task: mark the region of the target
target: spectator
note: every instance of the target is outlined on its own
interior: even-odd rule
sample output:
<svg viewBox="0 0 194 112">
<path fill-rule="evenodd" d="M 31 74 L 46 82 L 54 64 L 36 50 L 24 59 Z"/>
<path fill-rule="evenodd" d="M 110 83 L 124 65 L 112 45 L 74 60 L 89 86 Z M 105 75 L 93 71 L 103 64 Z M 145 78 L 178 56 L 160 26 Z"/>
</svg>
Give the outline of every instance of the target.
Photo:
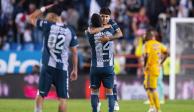
<svg viewBox="0 0 194 112">
<path fill-rule="evenodd" d="M 146 9 L 143 7 L 141 7 L 140 12 L 139 10 L 139 14 L 138 12 L 135 16 L 134 14 L 132 26 L 133 30 L 134 33 L 137 34 L 137 31 L 142 29 L 145 30 L 148 28 L 149 24 L 149 20 L 147 16 L 146 15 Z"/>
<path fill-rule="evenodd" d="M 24 43 L 31 43 L 32 41 L 32 34 L 30 25 L 28 24 L 25 29 L 24 32 Z"/>
<path fill-rule="evenodd" d="M 15 24 L 16 22 L 17 33 L 16 42 L 20 44 L 21 43 L 23 42 L 23 36 L 26 25 L 26 15 L 23 13 L 19 13 L 16 15 Z"/>
<path fill-rule="evenodd" d="M 67 10 L 68 16 L 68 21 L 69 25 L 73 26 L 76 30 L 78 27 L 79 13 L 72 7 L 71 7 Z"/>
<path fill-rule="evenodd" d="M 14 21 L 13 20 L 9 18 L 8 20 L 7 27 L 3 27 L 6 28 L 6 34 L 3 47 L 3 50 L 9 50 L 10 49 L 10 45 L 12 44 L 14 40 L 14 36 L 13 25 Z"/>
<path fill-rule="evenodd" d="M 112 14 L 114 15 L 112 15 L 115 20 L 121 28 L 122 32 L 123 30 L 124 36 L 125 37 L 127 38 L 125 39 L 129 39 L 130 35 L 129 37 L 130 31 L 129 26 L 130 22 L 126 12 L 127 10 L 127 8 L 125 4 L 124 5 L 124 0 L 113 0 L 111 3 L 110 8 L 113 13 Z"/>
<path fill-rule="evenodd" d="M 68 15 L 67 11 L 62 11 L 61 16 L 61 20 L 62 18 L 63 23 L 67 25 L 68 23 L 67 24 L 68 19 Z"/>
<path fill-rule="evenodd" d="M 170 0 L 170 3 L 166 10 L 166 11 L 169 15 L 171 17 L 176 17 L 177 15 L 177 1 L 175 0 Z"/>
<path fill-rule="evenodd" d="M 8 15 L 12 15 L 13 11 L 13 9 L 12 0 L 1 0 L 1 9 L 4 14 Z"/>
<path fill-rule="evenodd" d="M 8 27 L 8 16 L 4 13 L 0 11 L 0 49 L 2 49 L 4 43 L 6 38 Z"/>
<path fill-rule="evenodd" d="M 164 4 L 162 0 L 145 0 L 145 7 L 147 11 L 147 15 L 150 21 L 150 25 L 154 27 L 156 26 L 158 19 L 158 15 L 163 12 L 165 12 L 165 8 Z"/>
<path fill-rule="evenodd" d="M 126 2 L 128 9 L 129 12 L 134 13 L 138 12 L 141 7 L 141 3 L 142 5 L 141 0 L 127 0 Z"/>
<path fill-rule="evenodd" d="M 36 8 L 35 4 L 31 3 L 30 2 L 28 9 L 28 14 L 30 14 L 36 10 Z"/>
<path fill-rule="evenodd" d="M 160 33 L 162 38 L 162 42 L 165 43 L 169 43 L 170 41 L 169 42 L 170 36 L 170 19 L 169 15 L 168 15 L 165 13 L 161 13 L 158 18 L 158 23 L 157 28 Z"/>
<path fill-rule="evenodd" d="M 180 0 L 178 13 L 178 17 L 188 17 L 189 15 L 189 11 L 193 8 L 192 3 L 192 1 L 190 0 Z"/>
<path fill-rule="evenodd" d="M 23 8 L 25 1 L 26 0 L 19 0 L 19 2 L 18 3 L 14 2 L 13 3 L 14 10 L 13 13 L 13 18 L 15 19 L 17 14 L 19 13 L 23 13 L 24 12 L 24 8 Z"/>
</svg>

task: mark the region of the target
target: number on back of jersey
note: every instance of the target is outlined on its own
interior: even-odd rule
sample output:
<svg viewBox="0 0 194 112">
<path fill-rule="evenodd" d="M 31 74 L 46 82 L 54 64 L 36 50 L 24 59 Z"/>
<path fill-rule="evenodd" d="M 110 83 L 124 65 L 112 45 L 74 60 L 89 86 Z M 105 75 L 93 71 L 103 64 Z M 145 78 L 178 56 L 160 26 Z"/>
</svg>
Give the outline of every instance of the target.
<svg viewBox="0 0 194 112">
<path fill-rule="evenodd" d="M 60 35 L 50 34 L 48 40 L 48 46 L 50 49 L 51 50 L 55 53 L 61 53 L 63 49 L 63 47 L 65 40 L 65 36 L 64 35 Z"/>
</svg>

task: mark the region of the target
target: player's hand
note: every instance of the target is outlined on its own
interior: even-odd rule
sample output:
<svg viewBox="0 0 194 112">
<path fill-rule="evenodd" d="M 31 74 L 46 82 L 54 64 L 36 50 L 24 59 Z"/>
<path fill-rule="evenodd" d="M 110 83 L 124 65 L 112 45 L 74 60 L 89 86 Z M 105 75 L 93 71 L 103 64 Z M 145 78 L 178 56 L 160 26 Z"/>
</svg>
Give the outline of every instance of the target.
<svg viewBox="0 0 194 112">
<path fill-rule="evenodd" d="M 76 69 L 75 71 L 74 69 L 71 73 L 70 77 L 71 81 L 77 80 L 78 77 Z"/>
<path fill-rule="evenodd" d="M 103 26 L 104 29 L 109 28 L 112 26 L 109 24 Z"/>
<path fill-rule="evenodd" d="M 44 6 L 40 8 L 41 12 L 44 12 L 48 9 L 53 7 L 54 6 L 58 4 L 54 3 L 52 4 L 50 4 L 46 6 Z"/>
<path fill-rule="evenodd" d="M 110 41 L 110 37 L 106 36 L 105 36 L 101 38 L 99 38 L 99 40 L 102 44 L 103 43 Z"/>
</svg>

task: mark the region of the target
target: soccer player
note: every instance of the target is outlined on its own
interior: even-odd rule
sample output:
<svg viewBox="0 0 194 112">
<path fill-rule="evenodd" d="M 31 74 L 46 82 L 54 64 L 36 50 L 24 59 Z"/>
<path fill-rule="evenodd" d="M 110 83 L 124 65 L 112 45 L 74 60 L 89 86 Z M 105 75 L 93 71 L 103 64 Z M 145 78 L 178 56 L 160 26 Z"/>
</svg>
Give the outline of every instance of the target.
<svg viewBox="0 0 194 112">
<path fill-rule="evenodd" d="M 163 73 L 162 66 L 160 72 L 158 79 L 157 86 L 158 95 L 159 95 L 160 104 L 164 104 L 165 103 L 164 92 L 163 78 Z M 147 101 L 144 102 L 144 104 L 149 104 L 150 103 L 148 99 Z"/>
<path fill-rule="evenodd" d="M 157 91 L 157 83 L 158 77 L 160 73 L 161 64 L 162 64 L 167 57 L 168 56 L 168 52 L 166 47 L 161 43 L 157 41 L 158 35 L 157 31 L 150 29 L 146 34 L 146 42 L 144 46 L 144 57 L 145 61 L 144 66 L 144 86 L 146 90 L 150 104 L 150 107 L 149 112 L 161 112 L 160 108 L 160 104 Z"/>
<path fill-rule="evenodd" d="M 89 27 L 88 29 L 92 35 L 93 34 L 98 33 L 104 30 L 104 29 L 112 27 L 115 32 L 114 35 L 116 37 L 122 37 L 122 33 L 119 27 L 116 22 L 113 21 L 110 17 L 111 12 L 109 8 L 103 7 L 105 8 L 101 8 L 100 13 L 101 18 L 103 23 L 103 26 L 99 27 Z M 115 102 L 114 109 L 116 111 L 120 110 L 119 109 L 119 106 L 117 96 L 117 87 L 116 80 L 116 76 L 115 74 L 114 80 L 113 93 Z M 101 103 L 99 101 L 98 106 L 98 110 L 100 110 Z M 105 37 L 104 39 L 106 39 Z"/>
<path fill-rule="evenodd" d="M 113 94 L 113 89 L 112 89 L 114 85 L 113 84 L 115 72 L 114 74 L 114 61 L 113 57 L 114 53 L 114 45 L 113 40 L 118 39 L 122 37 L 122 33 L 119 27 L 116 31 L 115 30 L 112 26 L 108 28 L 103 28 L 103 26 L 105 26 L 109 24 L 110 17 L 111 11 L 107 8 L 102 8 L 100 11 L 101 18 L 98 14 L 94 14 L 91 19 L 91 29 L 90 28 L 89 29 L 87 34 L 88 36 L 89 42 L 92 48 L 92 58 L 90 74 L 90 78 L 91 96 L 91 102 L 93 110 L 93 112 L 97 112 L 97 107 L 99 100 L 98 96 L 99 92 L 99 88 L 102 81 L 102 83 L 106 90 L 106 94 L 109 101 L 109 112 L 113 112 L 114 110 L 114 106 L 115 100 Z M 97 28 L 95 27 L 101 27 L 102 30 L 97 33 L 91 32 L 92 27 L 93 28 Z M 102 20 L 102 24 L 100 23 Z"/>
<path fill-rule="evenodd" d="M 29 16 L 29 22 L 33 25 L 37 27 L 43 32 L 44 38 L 44 42 L 42 54 L 41 65 L 41 70 L 40 75 L 38 92 L 37 96 L 35 100 L 35 108 L 34 112 L 42 112 L 42 108 L 44 99 L 47 95 L 52 84 L 53 85 L 54 85 L 56 89 L 57 96 L 59 97 L 58 102 L 59 100 L 58 112 L 67 112 L 66 105 L 66 98 L 68 98 L 68 61 L 69 49 L 71 50 L 72 54 L 73 69 L 70 76 L 71 80 L 76 80 L 77 78 L 77 47 L 78 43 L 77 38 L 73 30 L 69 28 L 65 25 L 62 22 L 60 16 L 59 16 L 54 13 L 48 13 L 46 17 L 46 19 L 39 19 L 40 15 L 42 15 L 44 11 L 53 6 L 54 5 L 48 5 L 50 6 L 43 7 L 39 10 L 37 10 Z"/>
</svg>

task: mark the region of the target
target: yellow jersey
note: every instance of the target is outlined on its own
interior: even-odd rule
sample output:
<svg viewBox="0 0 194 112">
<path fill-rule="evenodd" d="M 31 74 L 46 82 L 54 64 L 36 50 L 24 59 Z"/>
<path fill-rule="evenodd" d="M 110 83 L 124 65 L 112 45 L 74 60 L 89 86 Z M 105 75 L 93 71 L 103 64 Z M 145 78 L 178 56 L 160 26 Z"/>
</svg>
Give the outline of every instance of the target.
<svg viewBox="0 0 194 112">
<path fill-rule="evenodd" d="M 144 46 L 144 54 L 147 55 L 147 60 L 144 73 L 145 73 L 145 75 L 147 74 L 154 75 L 158 76 L 160 72 L 160 68 L 161 58 L 163 57 L 161 57 L 163 53 L 167 52 L 167 48 L 161 43 L 155 40 L 150 40 L 146 42 Z"/>
</svg>

